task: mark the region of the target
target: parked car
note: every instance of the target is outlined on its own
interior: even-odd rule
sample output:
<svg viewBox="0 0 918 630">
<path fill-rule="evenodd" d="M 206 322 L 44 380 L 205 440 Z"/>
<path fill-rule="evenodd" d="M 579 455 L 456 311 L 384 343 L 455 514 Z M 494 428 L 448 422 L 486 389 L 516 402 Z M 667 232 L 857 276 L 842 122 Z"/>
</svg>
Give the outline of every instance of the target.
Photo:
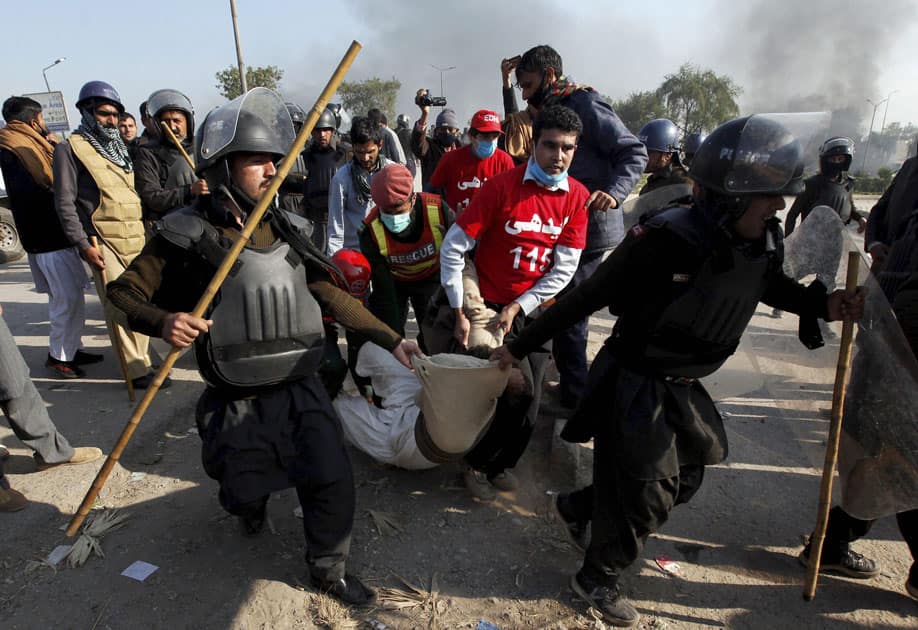
<svg viewBox="0 0 918 630">
<path fill-rule="evenodd" d="M 24 253 L 10 207 L 8 197 L 6 191 L 0 187 L 0 263 L 15 261 L 22 257 Z"/>
</svg>

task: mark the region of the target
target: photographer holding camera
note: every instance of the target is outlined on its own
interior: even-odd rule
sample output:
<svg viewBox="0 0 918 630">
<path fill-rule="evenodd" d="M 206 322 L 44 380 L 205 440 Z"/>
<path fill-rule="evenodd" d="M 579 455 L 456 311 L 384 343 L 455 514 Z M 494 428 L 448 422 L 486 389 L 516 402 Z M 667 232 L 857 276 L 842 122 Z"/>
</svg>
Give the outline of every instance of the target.
<svg viewBox="0 0 918 630">
<path fill-rule="evenodd" d="M 419 89 L 415 101 L 421 111 L 421 115 L 412 132 L 411 139 L 411 147 L 414 154 L 421 162 L 422 176 L 422 185 L 426 187 L 443 154 L 447 152 L 462 147 L 458 137 L 460 132 L 458 117 L 453 109 L 443 109 L 437 117 L 432 141 L 426 134 L 427 122 L 431 106 L 445 107 L 447 100 L 443 97 L 431 97 L 428 89 Z"/>
</svg>

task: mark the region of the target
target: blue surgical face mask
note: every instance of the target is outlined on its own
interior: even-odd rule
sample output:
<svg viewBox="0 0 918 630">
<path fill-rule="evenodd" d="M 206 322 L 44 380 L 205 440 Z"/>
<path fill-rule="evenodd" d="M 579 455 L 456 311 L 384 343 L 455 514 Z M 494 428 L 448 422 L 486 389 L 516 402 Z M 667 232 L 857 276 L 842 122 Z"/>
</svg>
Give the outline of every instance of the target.
<svg viewBox="0 0 918 630">
<path fill-rule="evenodd" d="M 529 171 L 541 185 L 548 187 L 554 187 L 565 181 L 568 176 L 568 172 L 563 170 L 560 174 L 551 175 L 547 173 L 542 169 L 534 158 L 530 158 Z"/>
<path fill-rule="evenodd" d="M 391 232 L 395 234 L 398 234 L 406 230 L 411 224 L 411 212 L 400 214 L 391 214 L 380 212 L 380 218 L 386 228 Z"/>
<path fill-rule="evenodd" d="M 472 144 L 473 153 L 480 159 L 485 159 L 492 156 L 495 152 L 497 148 L 497 139 L 490 141 L 480 139 L 476 139 Z"/>
</svg>

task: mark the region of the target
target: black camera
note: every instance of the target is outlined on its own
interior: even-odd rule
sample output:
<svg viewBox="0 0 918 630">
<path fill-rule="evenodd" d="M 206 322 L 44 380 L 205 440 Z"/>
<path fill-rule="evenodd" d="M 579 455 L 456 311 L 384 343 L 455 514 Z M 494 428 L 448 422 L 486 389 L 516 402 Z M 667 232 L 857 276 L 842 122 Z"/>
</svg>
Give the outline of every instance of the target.
<svg viewBox="0 0 918 630">
<path fill-rule="evenodd" d="M 447 105 L 447 101 L 446 97 L 434 97 L 430 96 L 429 91 L 426 94 L 416 97 L 416 104 L 421 107 L 425 107 L 429 106 L 436 107 L 443 107 Z"/>
</svg>

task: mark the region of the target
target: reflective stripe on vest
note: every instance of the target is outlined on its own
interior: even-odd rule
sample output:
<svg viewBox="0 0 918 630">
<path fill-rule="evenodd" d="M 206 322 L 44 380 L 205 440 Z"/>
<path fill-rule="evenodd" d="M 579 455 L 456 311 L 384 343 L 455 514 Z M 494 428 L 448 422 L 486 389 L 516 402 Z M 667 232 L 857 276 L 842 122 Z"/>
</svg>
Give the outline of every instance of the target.
<svg viewBox="0 0 918 630">
<path fill-rule="evenodd" d="M 437 198 L 421 193 L 426 210 L 426 223 L 421 237 L 417 243 L 403 244 L 389 238 L 389 233 L 384 227 L 378 214 L 368 223 L 382 256 L 386 261 L 392 275 L 398 281 L 416 281 L 429 277 L 439 269 L 439 254 L 444 236 L 439 228 L 441 221 L 440 205 Z"/>
<path fill-rule="evenodd" d="M 134 187 L 134 172 L 128 173 L 100 155 L 91 144 L 78 134 L 73 134 L 69 140 L 74 154 L 88 171 L 99 191 L 99 205 L 93 212 L 90 218 L 101 239 L 119 258 L 125 268 L 141 250 L 145 243 L 144 229 L 141 219 L 141 203 Z"/>
</svg>

